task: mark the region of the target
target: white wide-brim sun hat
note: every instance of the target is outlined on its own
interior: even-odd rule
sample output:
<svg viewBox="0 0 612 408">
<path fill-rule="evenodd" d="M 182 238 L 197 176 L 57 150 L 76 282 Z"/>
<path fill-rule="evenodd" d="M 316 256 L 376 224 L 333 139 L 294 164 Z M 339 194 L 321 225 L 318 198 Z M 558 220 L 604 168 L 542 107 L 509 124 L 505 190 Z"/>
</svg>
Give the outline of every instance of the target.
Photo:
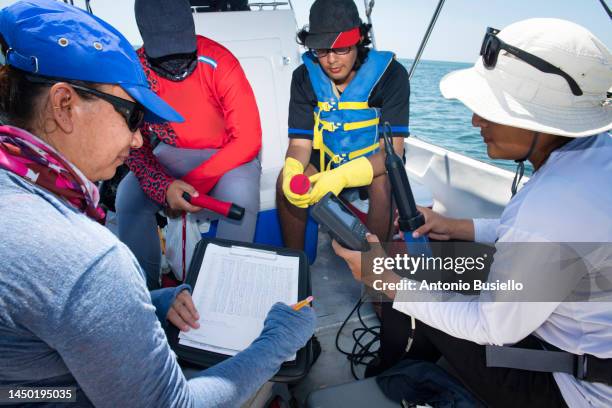
<svg viewBox="0 0 612 408">
<path fill-rule="evenodd" d="M 586 29 L 574 23 L 557 19 L 539 19 L 521 21 L 508 26 L 496 35 L 504 42 L 543 59 L 567 73 L 575 80 L 583 92 L 581 96 L 573 95 L 567 81 L 559 75 L 545 73 L 501 49 L 496 66 L 487 70 L 480 56 L 474 67 L 449 73 L 441 80 L 440 89 L 445 98 L 459 100 L 475 113 L 488 121 L 519 128 L 562 136 L 575 137 L 590 136 L 612 129 L 612 105 L 606 95 L 612 86 L 612 57 L 607 47 Z"/>
</svg>

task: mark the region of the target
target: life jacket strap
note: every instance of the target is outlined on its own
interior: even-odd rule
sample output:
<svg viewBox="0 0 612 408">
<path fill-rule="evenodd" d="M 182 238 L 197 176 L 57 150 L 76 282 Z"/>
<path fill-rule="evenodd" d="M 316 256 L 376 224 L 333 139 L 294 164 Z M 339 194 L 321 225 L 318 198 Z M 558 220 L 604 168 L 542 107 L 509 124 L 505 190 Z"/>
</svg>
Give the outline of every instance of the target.
<svg viewBox="0 0 612 408">
<path fill-rule="evenodd" d="M 334 123 L 322 120 L 320 117 L 322 110 L 314 112 L 314 117 L 315 121 L 313 135 L 313 149 L 320 149 L 323 144 L 323 131 L 325 130 L 329 132 L 334 132 L 338 127 Z"/>
<path fill-rule="evenodd" d="M 334 105 L 328 102 L 324 102 L 318 101 L 317 104 L 319 111 L 331 111 L 334 107 Z"/>
<path fill-rule="evenodd" d="M 380 119 L 381 118 L 377 117 L 376 118 L 364 121 L 354 122 L 345 123 L 342 128 L 346 131 L 348 131 L 360 129 L 372 126 L 376 126 L 380 123 Z"/>
<path fill-rule="evenodd" d="M 369 105 L 367 101 L 363 102 L 339 102 L 337 107 L 341 110 L 355 110 L 368 109 Z"/>
<path fill-rule="evenodd" d="M 327 171 L 331 169 L 332 164 L 340 164 L 343 160 L 342 156 L 336 154 L 332 151 L 324 144 L 320 150 L 320 171 Z M 325 155 L 331 157 L 326 168 L 325 164 Z"/>
<path fill-rule="evenodd" d="M 349 131 L 356 130 L 373 126 L 377 126 L 380 122 L 380 118 L 368 119 L 370 120 L 355 122 L 351 122 L 345 123 L 341 126 L 339 126 L 335 123 L 327 121 L 320 119 L 320 115 L 315 115 L 315 132 L 320 132 L 322 137 L 322 131 L 334 132 L 342 127 L 343 131 Z"/>
<path fill-rule="evenodd" d="M 349 153 L 349 160 L 352 160 L 356 158 L 376 150 L 380 147 L 380 144 L 381 143 L 377 142 L 367 147 Z"/>
<path fill-rule="evenodd" d="M 364 101 L 365 102 L 337 102 L 337 109 L 342 110 L 359 110 L 366 109 L 370 108 L 368 102 Z M 319 110 L 326 111 L 330 111 L 336 109 L 336 103 L 322 102 L 318 101 L 317 104 Z"/>
<path fill-rule="evenodd" d="M 380 146 L 379 142 L 378 142 L 361 149 L 351 152 L 347 155 L 340 155 L 336 154 L 332 151 L 324 144 L 320 150 L 320 171 L 327 171 L 331 169 L 332 164 L 340 164 L 348 158 L 348 162 L 349 161 L 378 149 Z M 326 167 L 325 165 L 325 155 L 327 155 L 330 159 Z"/>
</svg>

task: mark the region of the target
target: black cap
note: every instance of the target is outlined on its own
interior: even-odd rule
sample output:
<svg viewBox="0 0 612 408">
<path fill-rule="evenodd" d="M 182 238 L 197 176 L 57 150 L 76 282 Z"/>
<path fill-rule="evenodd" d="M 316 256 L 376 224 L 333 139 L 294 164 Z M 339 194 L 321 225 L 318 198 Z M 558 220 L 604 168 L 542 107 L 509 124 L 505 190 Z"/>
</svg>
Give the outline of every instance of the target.
<svg viewBox="0 0 612 408">
<path fill-rule="evenodd" d="M 195 27 L 190 4 L 188 0 L 135 0 L 135 14 L 138 27 L 143 40 L 146 54 L 153 59 L 176 54 L 185 54 L 195 52 L 197 47 L 196 40 Z"/>
<path fill-rule="evenodd" d="M 312 49 L 323 48 L 340 48 L 350 46 L 359 42 L 360 38 L 359 27 L 362 23 L 358 11 L 357 7 L 352 0 L 316 0 L 310 9 L 308 34 L 305 40 L 305 46 Z"/>
</svg>

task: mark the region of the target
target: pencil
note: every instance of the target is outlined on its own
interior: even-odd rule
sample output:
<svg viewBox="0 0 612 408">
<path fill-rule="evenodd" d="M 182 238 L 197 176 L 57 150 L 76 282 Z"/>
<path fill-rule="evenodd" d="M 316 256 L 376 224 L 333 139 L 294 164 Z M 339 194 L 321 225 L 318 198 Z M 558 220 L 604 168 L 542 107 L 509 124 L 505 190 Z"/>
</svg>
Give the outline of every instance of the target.
<svg viewBox="0 0 612 408">
<path fill-rule="evenodd" d="M 314 296 L 310 296 L 305 299 L 297 303 L 292 306 L 293 310 L 298 311 L 302 308 L 310 303 L 314 300 Z"/>
</svg>

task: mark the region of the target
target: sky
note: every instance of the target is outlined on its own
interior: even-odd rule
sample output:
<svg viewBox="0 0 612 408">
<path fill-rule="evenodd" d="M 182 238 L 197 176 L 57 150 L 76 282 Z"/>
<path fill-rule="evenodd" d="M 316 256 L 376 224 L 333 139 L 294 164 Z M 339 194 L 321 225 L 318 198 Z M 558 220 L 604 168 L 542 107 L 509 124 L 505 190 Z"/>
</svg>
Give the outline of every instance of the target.
<svg viewBox="0 0 612 408">
<path fill-rule="evenodd" d="M 446 0 L 440 15 L 423 56 L 424 59 L 449 61 L 473 62 L 477 59 L 483 37 L 487 26 L 500 29 L 514 22 L 533 17 L 550 17 L 566 19 L 586 27 L 610 48 L 612 47 L 612 23 L 598 0 Z M 375 4 L 372 16 L 378 48 L 391 50 L 403 58 L 414 58 L 438 2 L 437 0 L 377 0 Z M 306 24 L 307 16 L 306 1 L 293 1 L 299 16 Z M 358 5 L 363 10 L 363 0 L 357 0 Z M 608 1 L 611 8 L 612 2 Z"/>
<path fill-rule="evenodd" d="M 552 17 L 570 20 L 587 28 L 610 48 L 612 48 L 612 23 L 598 0 L 446 0 L 446 1 L 423 56 L 424 59 L 448 61 L 473 62 L 477 59 L 479 49 L 486 27 L 491 26 L 500 29 L 513 22 L 534 17 Z M 436 0 L 376 0 L 372 15 L 375 37 L 378 48 L 393 51 L 401 58 L 414 58 L 438 1 Z M 140 41 L 133 15 L 133 0 L 92 0 L 91 5 L 95 14 L 112 23 L 132 42 Z M 296 15 L 298 27 L 308 24 L 308 12 L 313 0 L 292 0 Z M 355 0 L 364 19 L 364 0 Z M 0 8 L 15 1 L 0 0 Z M 83 5 L 84 1 L 76 0 L 74 4 Z M 605 0 L 611 8 L 612 1 Z"/>
</svg>

